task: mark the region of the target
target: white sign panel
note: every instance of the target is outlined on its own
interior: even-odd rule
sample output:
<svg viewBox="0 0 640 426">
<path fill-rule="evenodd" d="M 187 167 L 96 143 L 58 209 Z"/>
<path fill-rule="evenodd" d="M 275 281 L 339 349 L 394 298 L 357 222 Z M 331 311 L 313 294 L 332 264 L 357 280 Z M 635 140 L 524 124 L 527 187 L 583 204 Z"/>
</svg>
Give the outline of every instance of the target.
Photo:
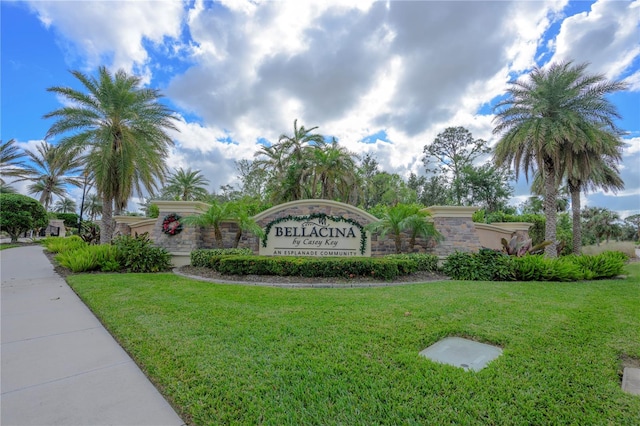
<svg viewBox="0 0 640 426">
<path fill-rule="evenodd" d="M 283 256 L 305 256 L 328 257 L 370 256 L 370 242 L 366 233 L 360 224 L 350 219 L 319 214 L 313 214 L 308 216 L 289 217 L 278 219 L 268 224 L 265 229 L 266 237 L 260 242 L 260 255 Z"/>
</svg>

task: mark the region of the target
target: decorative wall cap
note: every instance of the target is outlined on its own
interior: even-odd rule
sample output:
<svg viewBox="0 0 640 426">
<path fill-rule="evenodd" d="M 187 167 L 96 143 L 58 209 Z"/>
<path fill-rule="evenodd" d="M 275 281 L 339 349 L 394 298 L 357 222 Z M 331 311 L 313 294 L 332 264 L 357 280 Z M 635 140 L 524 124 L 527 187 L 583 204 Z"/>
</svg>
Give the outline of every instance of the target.
<svg viewBox="0 0 640 426">
<path fill-rule="evenodd" d="M 533 224 L 534 223 L 520 222 L 495 222 L 491 224 L 493 225 L 504 229 L 507 229 L 513 232 L 514 231 L 528 231 Z"/>
<path fill-rule="evenodd" d="M 195 214 L 200 214 L 208 210 L 211 205 L 200 201 L 176 201 L 154 200 L 150 203 L 157 205 L 160 212 L 160 216 L 164 216 L 168 213 L 178 213 L 182 215 Z"/>
<path fill-rule="evenodd" d="M 379 219 L 365 211 L 348 204 L 330 200 L 320 199 L 306 199 L 302 200 L 293 201 L 281 204 L 259 213 L 254 216 L 254 220 L 258 221 L 275 213 L 297 207 L 329 207 L 340 208 L 354 214 L 357 214 L 372 222 L 377 222 Z"/>
<path fill-rule="evenodd" d="M 424 209 L 429 212 L 433 218 L 449 217 L 452 218 L 471 218 L 475 211 L 479 210 L 479 207 L 475 206 L 432 206 Z"/>
<path fill-rule="evenodd" d="M 113 216 L 113 221 L 114 219 L 116 223 L 120 224 L 122 223 L 130 225 L 141 221 L 149 219 L 149 218 L 142 216 L 129 216 L 119 215 L 117 216 Z"/>
<path fill-rule="evenodd" d="M 511 235 L 514 231 L 515 230 L 507 228 L 500 226 L 498 226 L 494 223 L 490 224 L 484 223 L 475 223 L 475 225 L 476 229 L 481 230 L 485 230 L 502 233 L 502 234 Z"/>
<path fill-rule="evenodd" d="M 54 226 L 64 226 L 64 220 L 62 219 L 49 219 L 49 225 Z"/>
<path fill-rule="evenodd" d="M 130 224 L 130 227 L 133 229 L 139 227 L 141 227 L 155 224 L 157 220 L 157 218 L 143 218 L 145 219 L 138 222 Z"/>
</svg>

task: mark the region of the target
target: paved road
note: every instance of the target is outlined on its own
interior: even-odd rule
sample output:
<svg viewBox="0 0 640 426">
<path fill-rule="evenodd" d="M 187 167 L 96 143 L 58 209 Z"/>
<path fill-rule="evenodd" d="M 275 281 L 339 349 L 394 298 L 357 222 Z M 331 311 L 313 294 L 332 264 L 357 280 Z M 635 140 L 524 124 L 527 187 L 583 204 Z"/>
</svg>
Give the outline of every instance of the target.
<svg viewBox="0 0 640 426">
<path fill-rule="evenodd" d="M 26 246 L 0 251 L 1 301 L 1 323 L 0 424 L 5 425 L 183 425 L 184 423 L 138 367 L 64 281 L 54 271 L 41 246 Z"/>
</svg>

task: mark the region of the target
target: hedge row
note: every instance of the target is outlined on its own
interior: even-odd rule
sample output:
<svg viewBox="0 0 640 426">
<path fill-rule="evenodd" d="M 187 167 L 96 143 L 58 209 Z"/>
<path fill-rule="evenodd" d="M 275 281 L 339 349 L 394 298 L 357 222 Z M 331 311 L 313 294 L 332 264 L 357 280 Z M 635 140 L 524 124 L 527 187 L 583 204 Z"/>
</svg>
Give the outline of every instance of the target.
<svg viewBox="0 0 640 426">
<path fill-rule="evenodd" d="M 264 257 L 251 255 L 251 251 L 247 249 L 201 249 L 192 251 L 191 256 L 191 265 L 198 267 L 207 267 L 224 274 L 241 275 L 266 275 L 316 277 L 339 277 L 343 278 L 366 277 L 373 277 L 389 280 L 401 275 L 405 275 L 418 271 L 437 271 L 438 256 L 425 254 L 412 254 L 390 255 L 383 258 L 318 258 L 296 257 Z"/>
<path fill-rule="evenodd" d="M 452 279 L 463 280 L 508 281 L 571 281 L 601 279 L 614 277 L 621 274 L 624 266 L 628 258 L 624 253 L 612 251 L 593 256 L 586 255 L 576 256 L 567 256 L 553 259 L 544 257 L 540 255 L 528 255 L 521 257 L 512 257 L 493 250 L 483 249 L 476 253 L 467 253 L 457 252 L 449 256 L 443 264 L 443 272 Z"/>
</svg>

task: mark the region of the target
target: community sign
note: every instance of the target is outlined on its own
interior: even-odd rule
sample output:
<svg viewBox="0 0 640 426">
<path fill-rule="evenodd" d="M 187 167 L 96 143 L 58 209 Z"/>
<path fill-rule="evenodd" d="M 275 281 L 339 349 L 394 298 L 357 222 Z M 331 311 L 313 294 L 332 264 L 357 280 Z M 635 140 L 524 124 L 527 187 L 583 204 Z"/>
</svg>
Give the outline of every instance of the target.
<svg viewBox="0 0 640 426">
<path fill-rule="evenodd" d="M 329 257 L 370 256 L 370 242 L 367 240 L 368 236 L 362 225 L 353 220 L 339 216 L 331 216 L 319 213 L 302 216 L 288 216 L 274 220 L 265 226 L 265 236 L 260 243 L 260 254 L 275 256 L 306 256 Z"/>
</svg>

